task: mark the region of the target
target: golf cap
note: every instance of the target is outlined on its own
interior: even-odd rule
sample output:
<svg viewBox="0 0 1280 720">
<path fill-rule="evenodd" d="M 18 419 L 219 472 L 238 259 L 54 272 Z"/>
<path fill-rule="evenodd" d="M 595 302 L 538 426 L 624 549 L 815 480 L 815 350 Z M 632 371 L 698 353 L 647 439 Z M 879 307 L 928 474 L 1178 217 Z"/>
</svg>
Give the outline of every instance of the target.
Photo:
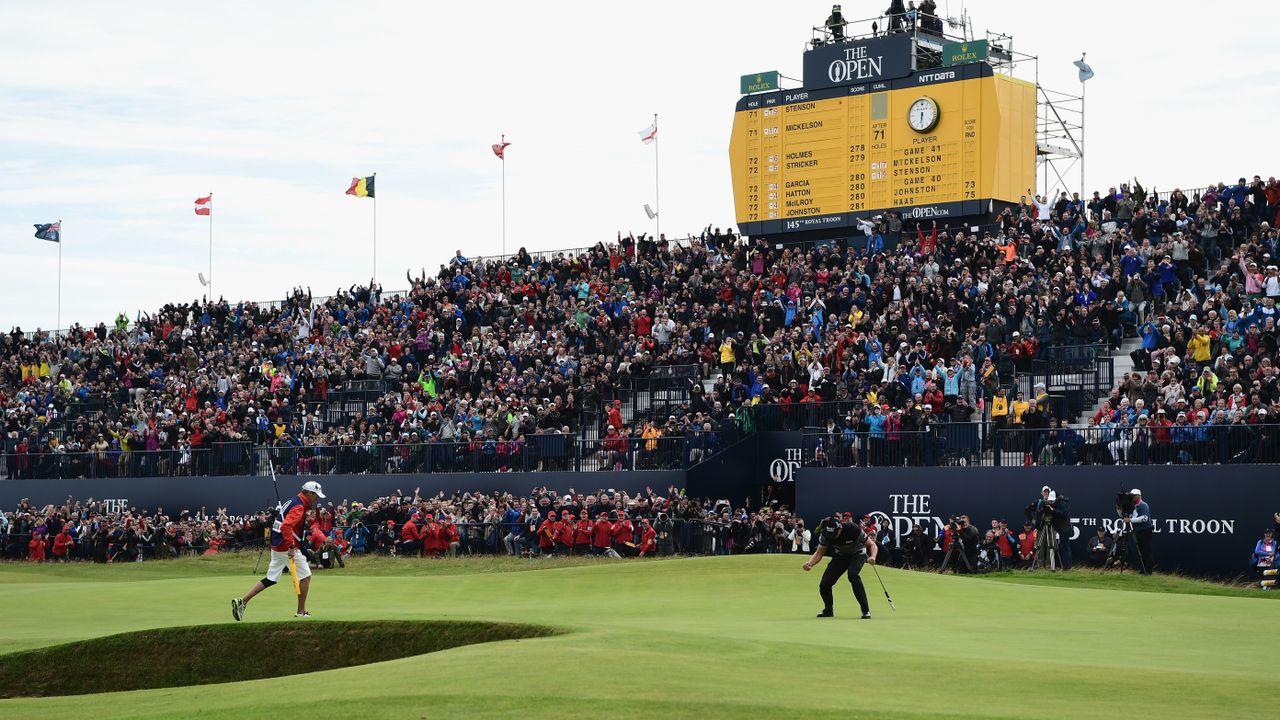
<svg viewBox="0 0 1280 720">
<path fill-rule="evenodd" d="M 1142 495 L 1141 491 L 1137 488 L 1135 488 L 1130 491 L 1130 495 L 1136 496 L 1140 496 Z"/>
<path fill-rule="evenodd" d="M 326 499 L 319 482 L 313 481 L 309 481 L 302 486 L 302 490 L 315 493 L 320 499 Z"/>
</svg>

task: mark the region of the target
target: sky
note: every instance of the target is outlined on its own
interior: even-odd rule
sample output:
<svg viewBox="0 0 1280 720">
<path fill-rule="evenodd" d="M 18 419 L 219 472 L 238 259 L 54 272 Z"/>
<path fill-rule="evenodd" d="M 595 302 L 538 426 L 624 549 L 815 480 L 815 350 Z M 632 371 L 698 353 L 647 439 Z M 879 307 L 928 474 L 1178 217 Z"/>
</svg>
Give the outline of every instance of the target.
<svg viewBox="0 0 1280 720">
<path fill-rule="evenodd" d="M 0 38 L 0 226 L 0 330 L 50 328 L 58 324 L 58 246 L 32 238 L 32 224 L 63 220 L 61 325 L 90 324 L 202 296 L 198 273 L 209 273 L 209 223 L 193 214 L 193 199 L 214 192 L 212 290 L 231 300 L 276 300 L 298 285 L 321 295 L 369 280 L 374 271 L 374 201 L 343 195 L 353 177 L 377 173 L 377 278 L 387 291 L 406 288 L 405 271 L 434 270 L 459 248 L 468 257 L 502 252 L 503 165 L 489 149 L 505 133 L 506 249 L 583 248 L 622 232 L 653 232 L 642 205 L 660 207 L 662 232 L 673 237 L 734 224 L 727 148 L 740 75 L 773 69 L 799 79 L 805 43 L 831 9 L 822 2 L 529 3 L 313 2 L 5 2 Z M 1092 190 L 1138 177 L 1149 188 L 1197 187 L 1246 175 L 1280 175 L 1271 127 L 1280 113 L 1279 51 L 1270 34 L 1280 20 L 1280 3 L 1255 3 L 1230 23 L 1212 19 L 1201 2 L 1126 3 L 971 0 L 964 5 L 978 35 L 987 29 L 1012 34 L 1016 50 L 1038 57 L 1038 79 L 1046 88 L 1079 91 L 1073 62 L 1084 51 L 1097 76 L 1087 84 L 1086 187 Z M 658 113 L 658 151 L 638 138 Z M 881 0 L 864 13 L 845 1 L 846 17 L 870 17 L 887 4 Z M 962 3 L 943 1 L 940 10 L 959 16 Z"/>
</svg>

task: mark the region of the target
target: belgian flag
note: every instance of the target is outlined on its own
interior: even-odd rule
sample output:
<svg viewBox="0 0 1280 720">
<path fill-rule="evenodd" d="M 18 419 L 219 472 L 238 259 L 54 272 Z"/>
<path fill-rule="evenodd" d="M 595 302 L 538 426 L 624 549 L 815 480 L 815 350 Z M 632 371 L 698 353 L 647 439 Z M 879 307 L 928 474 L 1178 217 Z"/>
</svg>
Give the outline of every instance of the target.
<svg viewBox="0 0 1280 720">
<path fill-rule="evenodd" d="M 375 181 L 376 175 L 373 176 L 353 178 L 350 186 L 345 194 L 361 197 L 375 197 Z"/>
</svg>

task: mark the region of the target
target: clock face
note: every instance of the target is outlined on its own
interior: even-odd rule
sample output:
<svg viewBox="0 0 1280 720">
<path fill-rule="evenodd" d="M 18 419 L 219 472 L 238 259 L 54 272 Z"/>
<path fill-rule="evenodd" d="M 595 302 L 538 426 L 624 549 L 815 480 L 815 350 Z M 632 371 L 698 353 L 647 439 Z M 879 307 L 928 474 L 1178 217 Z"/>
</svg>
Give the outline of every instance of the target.
<svg viewBox="0 0 1280 720">
<path fill-rule="evenodd" d="M 911 104 L 908 114 L 908 124 L 914 130 L 921 133 L 930 132 L 938 123 L 940 112 L 938 105 L 931 97 L 921 97 Z"/>
</svg>

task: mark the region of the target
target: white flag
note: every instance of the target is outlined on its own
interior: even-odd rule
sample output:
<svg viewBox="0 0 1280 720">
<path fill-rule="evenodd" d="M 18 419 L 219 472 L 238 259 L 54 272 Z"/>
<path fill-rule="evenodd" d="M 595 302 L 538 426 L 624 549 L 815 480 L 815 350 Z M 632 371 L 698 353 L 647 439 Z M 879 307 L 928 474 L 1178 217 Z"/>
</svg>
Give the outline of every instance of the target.
<svg viewBox="0 0 1280 720">
<path fill-rule="evenodd" d="M 1083 83 L 1092 78 L 1095 74 L 1091 67 L 1086 63 L 1083 56 L 1080 60 L 1074 61 L 1073 63 L 1078 69 L 1079 82 Z"/>
<path fill-rule="evenodd" d="M 656 124 L 652 124 L 647 127 L 638 133 L 640 136 L 643 143 L 648 144 L 656 140 L 657 129 Z"/>
</svg>

